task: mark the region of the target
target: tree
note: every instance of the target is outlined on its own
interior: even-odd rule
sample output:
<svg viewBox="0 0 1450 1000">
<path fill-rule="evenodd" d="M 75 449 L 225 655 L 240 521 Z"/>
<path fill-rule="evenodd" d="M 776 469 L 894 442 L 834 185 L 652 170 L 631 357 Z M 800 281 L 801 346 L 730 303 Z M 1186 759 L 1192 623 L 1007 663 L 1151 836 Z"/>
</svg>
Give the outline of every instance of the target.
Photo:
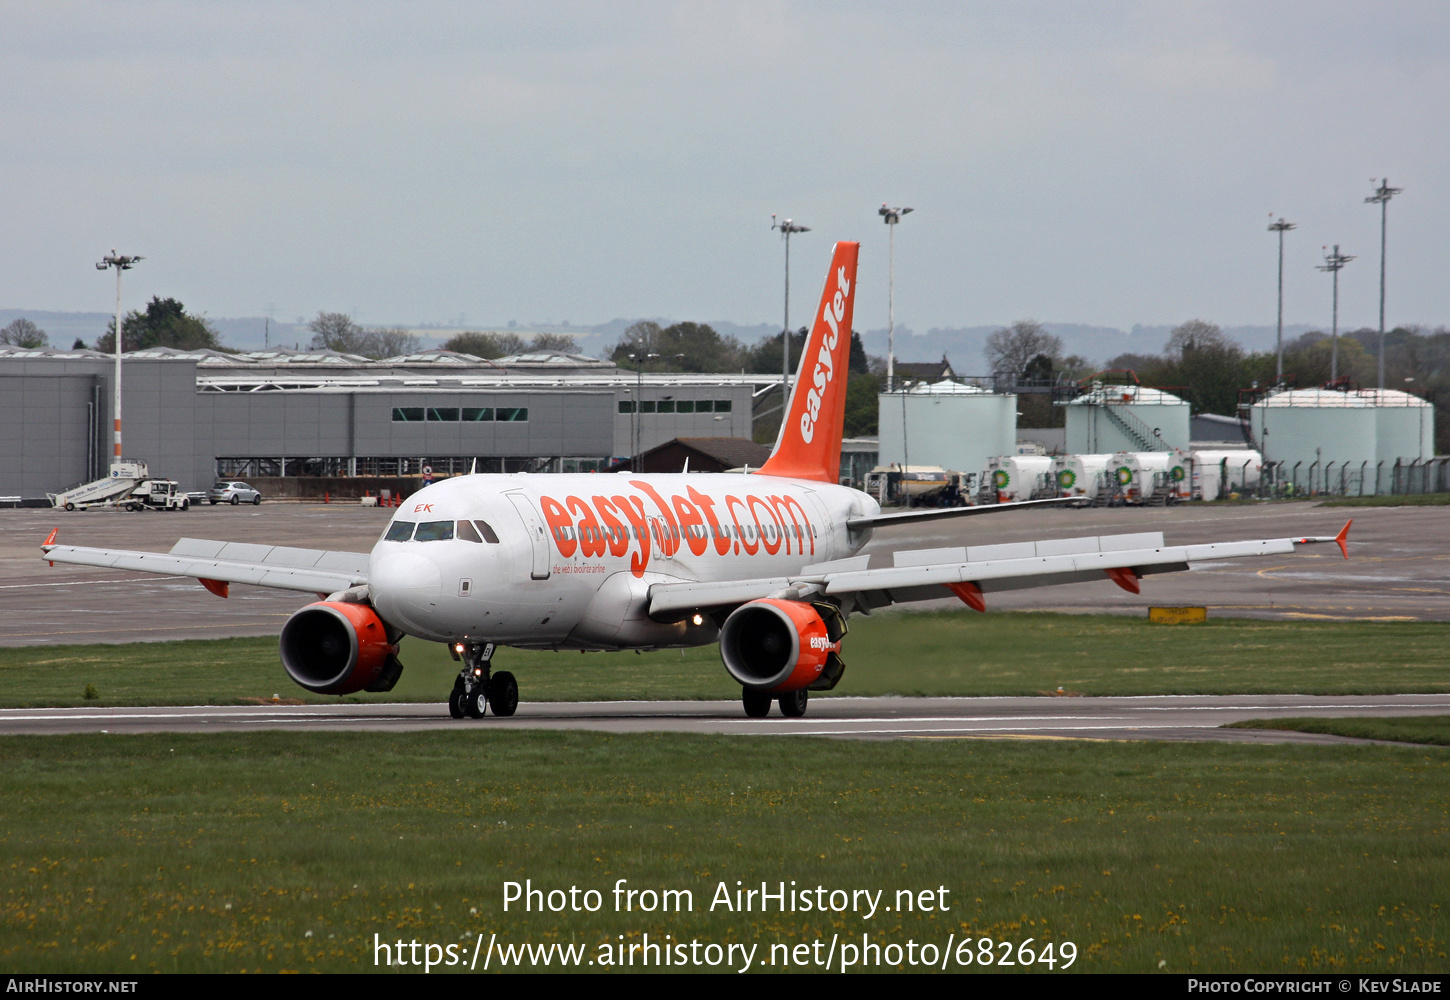
<svg viewBox="0 0 1450 1000">
<path fill-rule="evenodd" d="M 1061 339 L 1047 332 L 1041 324 L 1027 318 L 999 330 L 988 337 L 986 344 L 986 353 L 995 371 L 1020 373 L 1024 371 L 1031 360 L 1039 354 L 1054 358 L 1061 355 L 1063 348 Z"/>
<path fill-rule="evenodd" d="M 860 437 L 873 436 L 878 433 L 879 407 L 879 397 L 884 379 L 878 375 L 859 373 L 852 371 L 848 378 L 845 402 L 844 437 Z"/>
<path fill-rule="evenodd" d="M 348 314 L 321 312 L 307 325 L 314 335 L 309 345 L 309 349 L 354 354 L 376 360 L 416 352 L 422 346 L 419 338 L 404 327 L 380 328 L 367 328 L 357 325 Z"/>
<path fill-rule="evenodd" d="M 458 334 L 446 341 L 442 347 L 446 350 L 467 354 L 486 359 L 491 359 L 524 353 L 527 346 L 521 337 L 511 332 L 480 332 L 471 331 Z"/>
<path fill-rule="evenodd" d="M 536 335 L 527 349 L 531 352 L 576 354 L 580 352 L 580 347 L 572 335 L 558 333 L 541 333 Z"/>
<path fill-rule="evenodd" d="M 1195 351 L 1217 351 L 1242 353 L 1238 345 L 1223 334 L 1221 328 L 1215 324 L 1198 319 L 1192 319 L 1174 328 L 1165 346 L 1165 353 L 1168 357 L 1182 360 Z"/>
<path fill-rule="evenodd" d="M 309 349 L 334 351 L 344 353 L 359 353 L 365 331 L 346 314 L 319 311 L 318 315 L 307 325 L 314 335 L 309 345 Z"/>
<path fill-rule="evenodd" d="M 745 359 L 745 366 L 749 372 L 757 374 L 781 374 L 783 366 L 782 347 L 783 336 L 778 334 L 758 342 L 748 353 Z M 790 355 L 792 371 L 798 370 L 800 360 L 809 332 L 807 327 L 803 326 L 791 333 L 790 344 Z"/>
<path fill-rule="evenodd" d="M 223 349 L 218 333 L 204 318 L 188 314 L 180 301 L 172 298 L 153 297 L 143 312 L 133 310 L 123 318 L 123 351 L 143 350 L 155 347 L 168 347 L 182 350 Z M 97 341 L 95 349 L 106 354 L 115 350 L 115 320 L 108 324 L 107 333 Z"/>
<path fill-rule="evenodd" d="M 723 336 L 708 325 L 691 322 L 681 322 L 662 328 L 655 321 L 638 321 L 626 329 L 623 338 L 611 352 L 610 359 L 622 367 L 634 369 L 642 364 L 645 370 L 662 371 L 710 372 L 733 371 L 739 367 L 742 352 L 739 343 L 733 338 Z M 639 362 L 631 359 L 631 355 L 643 356 Z"/>
<path fill-rule="evenodd" d="M 872 371 L 870 365 L 871 359 L 866 353 L 859 331 L 852 330 L 848 368 L 849 372 L 855 374 L 868 374 Z"/>
<path fill-rule="evenodd" d="M 417 352 L 421 347 L 421 340 L 406 328 L 399 327 L 391 328 L 375 328 L 367 330 L 362 340 L 363 350 L 359 352 L 368 357 L 377 358 L 395 357 Z"/>
<path fill-rule="evenodd" d="M 11 345 L 24 348 L 36 348 L 48 346 L 48 338 L 46 333 L 33 322 L 24 318 L 18 318 L 0 330 L 0 344 Z"/>
</svg>

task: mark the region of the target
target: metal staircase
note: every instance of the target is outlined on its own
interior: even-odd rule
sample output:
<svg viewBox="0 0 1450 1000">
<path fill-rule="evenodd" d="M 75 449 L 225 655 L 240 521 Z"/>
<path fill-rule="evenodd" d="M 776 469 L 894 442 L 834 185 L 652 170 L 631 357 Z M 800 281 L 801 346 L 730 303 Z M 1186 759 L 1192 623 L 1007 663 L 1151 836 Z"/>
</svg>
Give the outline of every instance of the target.
<svg viewBox="0 0 1450 1000">
<path fill-rule="evenodd" d="M 1103 403 L 1103 409 L 1108 419 L 1131 441 L 1139 446 L 1136 450 L 1143 452 L 1170 451 L 1169 447 L 1144 421 L 1123 409 L 1123 404 Z"/>
</svg>

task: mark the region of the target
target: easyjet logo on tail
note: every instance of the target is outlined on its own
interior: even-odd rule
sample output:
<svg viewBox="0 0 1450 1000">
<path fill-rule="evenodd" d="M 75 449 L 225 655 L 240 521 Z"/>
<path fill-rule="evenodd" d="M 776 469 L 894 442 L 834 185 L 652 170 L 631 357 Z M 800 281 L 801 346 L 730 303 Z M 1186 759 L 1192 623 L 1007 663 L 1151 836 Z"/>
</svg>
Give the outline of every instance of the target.
<svg viewBox="0 0 1450 1000">
<path fill-rule="evenodd" d="M 801 437 L 809 444 L 813 439 L 825 391 L 834 378 L 835 366 L 833 356 L 840 337 L 839 327 L 846 314 L 846 304 L 852 284 L 843 265 L 837 271 L 837 285 L 833 298 L 822 305 L 821 318 L 829 329 L 829 333 L 820 346 L 815 361 L 815 368 L 806 399 L 805 411 L 800 416 Z"/>
<path fill-rule="evenodd" d="M 809 341 L 805 345 L 785 420 L 772 456 L 760 469 L 758 474 L 836 483 L 838 477 L 853 310 L 859 243 L 836 243 Z"/>
</svg>

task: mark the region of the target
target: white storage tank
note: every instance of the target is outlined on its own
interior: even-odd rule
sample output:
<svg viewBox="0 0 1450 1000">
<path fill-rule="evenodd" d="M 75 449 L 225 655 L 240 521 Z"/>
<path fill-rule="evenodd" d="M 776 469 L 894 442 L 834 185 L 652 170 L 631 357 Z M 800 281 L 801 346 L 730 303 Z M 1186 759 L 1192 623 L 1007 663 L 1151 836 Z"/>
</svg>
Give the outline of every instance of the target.
<svg viewBox="0 0 1450 1000">
<path fill-rule="evenodd" d="M 997 502 L 1003 503 L 1031 499 L 1038 493 L 1050 493 L 1055 496 L 1054 481 L 1052 477 L 1054 459 L 1046 456 L 1020 455 L 1000 455 L 992 458 L 988 461 L 983 481 L 996 493 Z"/>
<path fill-rule="evenodd" d="M 1261 479 L 1262 457 L 1258 451 L 1245 449 L 1224 449 L 1220 450 L 1197 450 L 1188 455 L 1191 467 L 1192 498 L 1205 501 L 1213 501 L 1234 492 L 1257 489 Z"/>
<path fill-rule="evenodd" d="M 896 467 L 908 461 L 912 466 L 929 465 L 960 473 L 976 473 L 985 468 L 991 457 L 1010 454 L 1016 447 L 1017 396 L 1010 394 L 1000 394 L 959 382 L 947 381 L 914 386 L 907 390 L 878 396 L 879 464 Z"/>
<path fill-rule="evenodd" d="M 1144 503 L 1155 495 L 1155 483 L 1161 481 L 1175 498 L 1186 499 L 1192 484 L 1185 453 L 1174 451 L 1170 452 L 1120 452 L 1113 455 L 1109 465 L 1109 472 L 1115 476 L 1118 487 L 1128 503 Z"/>
<path fill-rule="evenodd" d="M 1076 496 L 1092 499 L 1097 496 L 1101 476 L 1113 456 L 1109 454 L 1070 454 L 1057 457 L 1054 461 L 1053 472 L 1060 496 Z"/>
<path fill-rule="evenodd" d="M 1109 454 L 1117 452 L 1141 452 L 1187 450 L 1190 444 L 1190 405 L 1181 398 L 1162 390 L 1133 385 L 1105 385 L 1095 382 L 1091 390 L 1065 403 L 1066 452 L 1070 454 Z"/>
<path fill-rule="evenodd" d="M 1251 431 L 1262 452 L 1264 463 L 1276 464 L 1279 482 L 1292 484 L 1296 492 L 1366 494 L 1392 492 L 1395 465 L 1408 466 L 1433 457 L 1433 407 L 1422 398 L 1396 390 L 1347 390 L 1316 388 L 1278 392 L 1264 397 L 1249 407 Z"/>
</svg>

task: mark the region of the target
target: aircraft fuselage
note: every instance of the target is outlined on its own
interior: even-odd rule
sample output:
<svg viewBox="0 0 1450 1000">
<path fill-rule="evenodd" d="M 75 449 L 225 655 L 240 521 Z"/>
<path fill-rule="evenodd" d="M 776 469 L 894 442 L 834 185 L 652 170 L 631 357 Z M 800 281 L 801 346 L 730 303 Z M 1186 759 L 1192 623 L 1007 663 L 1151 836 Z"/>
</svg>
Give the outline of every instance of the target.
<svg viewBox="0 0 1450 1000">
<path fill-rule="evenodd" d="M 370 555 L 370 597 L 382 618 L 409 633 L 433 641 L 482 641 L 536 648 L 620 649 L 702 645 L 715 641 L 719 632 L 712 618 L 660 624 L 646 615 L 649 586 L 656 583 L 729 581 L 787 576 L 808 565 L 852 556 L 870 535 L 847 531 L 847 518 L 880 512 L 876 501 L 858 490 L 831 484 L 766 476 L 693 474 L 471 475 L 437 482 L 407 499 Z"/>
</svg>

